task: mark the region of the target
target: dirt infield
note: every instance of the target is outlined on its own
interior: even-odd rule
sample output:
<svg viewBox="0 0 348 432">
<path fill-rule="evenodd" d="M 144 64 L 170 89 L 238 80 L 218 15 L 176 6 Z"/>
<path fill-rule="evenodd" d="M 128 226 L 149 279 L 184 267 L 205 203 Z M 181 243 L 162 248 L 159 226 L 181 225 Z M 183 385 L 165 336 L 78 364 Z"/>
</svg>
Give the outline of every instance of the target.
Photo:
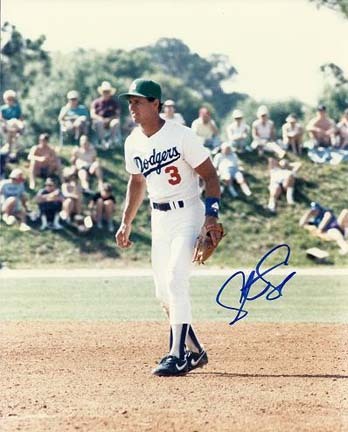
<svg viewBox="0 0 348 432">
<path fill-rule="evenodd" d="M 141 323 L 73 322 L 1 322 L 0 431 L 91 431 L 95 432 L 114 431 L 258 431 L 326 431 L 331 432 L 348 430 L 348 354 L 347 350 L 348 324 L 251 324 L 243 322 L 231 327 L 223 323 L 200 323 L 197 327 L 209 354 L 209 366 L 179 378 L 159 378 L 151 375 L 151 369 L 166 350 L 167 326 L 162 322 Z"/>
</svg>

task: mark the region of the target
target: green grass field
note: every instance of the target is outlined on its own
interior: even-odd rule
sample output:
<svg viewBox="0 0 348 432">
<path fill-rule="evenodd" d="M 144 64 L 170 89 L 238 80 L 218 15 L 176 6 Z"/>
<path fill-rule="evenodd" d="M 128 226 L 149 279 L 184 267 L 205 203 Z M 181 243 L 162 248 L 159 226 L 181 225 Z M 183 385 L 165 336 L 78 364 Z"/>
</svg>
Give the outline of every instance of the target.
<svg viewBox="0 0 348 432">
<path fill-rule="evenodd" d="M 253 197 L 232 199 L 226 192 L 222 198 L 221 220 L 224 224 L 227 235 L 210 262 L 214 265 L 227 267 L 244 266 L 255 266 L 255 256 L 260 257 L 273 246 L 286 242 L 291 246 L 292 252 L 291 264 L 298 266 L 312 266 L 313 262 L 306 257 L 305 251 L 310 247 L 321 247 L 330 253 L 328 264 L 340 266 L 348 266 L 348 256 L 343 257 L 339 255 L 337 246 L 315 238 L 298 226 L 299 219 L 312 200 L 319 200 L 323 205 L 333 208 L 337 214 L 348 205 L 346 188 L 348 175 L 347 163 L 336 166 L 322 166 L 313 164 L 304 156 L 301 160 L 303 164 L 299 174 L 295 196 L 297 204 L 291 209 L 282 199 L 277 216 L 271 215 L 265 208 L 267 204 L 269 178 L 267 168 L 267 157 L 259 157 L 252 153 L 240 156 L 245 169 L 245 174 L 253 193 Z M 115 247 L 113 234 L 106 231 L 94 230 L 87 234 L 80 234 L 70 228 L 60 232 L 40 232 L 37 226 L 32 232 L 24 234 L 19 232 L 17 228 L 5 226 L 3 222 L 0 223 L 1 236 L 0 241 L 0 262 L 6 262 L 10 268 L 84 267 L 103 268 L 118 267 L 126 265 L 134 266 L 147 265 L 150 261 L 150 212 L 147 201 L 141 208 L 133 226 L 132 238 L 135 246 L 129 250 L 123 251 Z M 123 149 L 99 151 L 106 180 L 112 184 L 117 203 L 117 208 L 115 217 L 116 227 L 120 220 L 128 176 L 124 168 Z M 73 146 L 64 146 L 61 152 L 64 165 L 68 165 Z M 28 164 L 23 158 L 21 165 L 27 173 Z M 36 208 L 35 204 L 31 203 L 31 209 Z M 289 159 L 296 160 L 290 154 Z"/>
<path fill-rule="evenodd" d="M 154 285 L 151 277 L 114 277 L 116 278 L 32 279 L 2 279 L 0 291 L 0 320 L 20 321 L 25 320 L 82 320 L 141 321 L 166 319 L 154 295 Z M 301 322 L 348 323 L 348 276 L 296 276 L 284 288 L 283 297 L 273 301 L 267 301 L 262 297 L 245 305 L 250 314 L 242 321 L 255 322 Z M 196 321 L 232 321 L 233 313 L 218 306 L 215 301 L 216 294 L 226 278 L 209 276 L 205 277 L 195 276 L 192 280 L 192 298 L 194 317 Z M 223 300 L 227 304 L 238 307 L 239 291 L 240 287 L 235 283 L 226 289 Z M 256 286 L 254 293 L 259 292 L 261 288 Z M 278 284 L 284 277 L 277 276 Z"/>
</svg>

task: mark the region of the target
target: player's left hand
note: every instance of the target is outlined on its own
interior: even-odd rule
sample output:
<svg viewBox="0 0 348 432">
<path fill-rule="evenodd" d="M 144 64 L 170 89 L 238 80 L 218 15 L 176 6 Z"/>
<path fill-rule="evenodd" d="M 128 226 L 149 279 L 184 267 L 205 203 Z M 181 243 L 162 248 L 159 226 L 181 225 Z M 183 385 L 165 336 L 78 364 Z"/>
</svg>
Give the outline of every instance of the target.
<svg viewBox="0 0 348 432">
<path fill-rule="evenodd" d="M 223 227 L 221 223 L 217 223 L 216 218 L 211 221 L 207 218 L 206 222 L 202 228 L 201 232 L 196 241 L 193 257 L 193 262 L 198 262 L 198 264 L 203 264 L 213 253 L 224 235 L 224 231 Z"/>
<path fill-rule="evenodd" d="M 131 230 L 131 225 L 128 225 L 124 223 L 122 224 L 121 224 L 118 230 L 115 235 L 115 240 L 118 247 L 123 248 L 127 248 L 131 247 L 133 243 L 129 240 L 129 238 Z"/>
</svg>

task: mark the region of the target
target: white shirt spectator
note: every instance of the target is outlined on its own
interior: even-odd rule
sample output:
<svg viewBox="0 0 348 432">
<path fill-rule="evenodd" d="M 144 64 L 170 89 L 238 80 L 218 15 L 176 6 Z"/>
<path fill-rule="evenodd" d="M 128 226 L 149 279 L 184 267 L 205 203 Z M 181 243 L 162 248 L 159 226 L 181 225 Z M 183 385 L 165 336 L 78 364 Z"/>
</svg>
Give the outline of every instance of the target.
<svg viewBox="0 0 348 432">
<path fill-rule="evenodd" d="M 244 139 L 249 135 L 250 130 L 250 126 L 243 121 L 238 125 L 238 121 L 233 121 L 232 123 L 227 126 L 226 130 L 227 136 L 229 141 L 234 141 Z"/>
<path fill-rule="evenodd" d="M 203 123 L 203 119 L 199 117 L 192 122 L 191 128 L 196 134 L 197 135 L 205 140 L 207 139 L 211 139 L 213 137 L 214 133 L 211 126 L 212 124 L 216 129 L 217 127 L 215 122 L 212 118 L 209 123 Z"/>
<path fill-rule="evenodd" d="M 176 122 L 177 123 L 183 125 L 185 125 L 185 121 L 183 117 L 180 113 L 174 113 L 172 118 L 168 117 L 165 113 L 161 113 L 160 116 L 162 119 Z"/>
<path fill-rule="evenodd" d="M 253 122 L 253 126 L 257 132 L 258 136 L 260 139 L 269 140 L 271 139 L 273 125 L 273 121 L 269 119 L 268 118 L 264 124 L 261 119 L 258 119 Z"/>
</svg>

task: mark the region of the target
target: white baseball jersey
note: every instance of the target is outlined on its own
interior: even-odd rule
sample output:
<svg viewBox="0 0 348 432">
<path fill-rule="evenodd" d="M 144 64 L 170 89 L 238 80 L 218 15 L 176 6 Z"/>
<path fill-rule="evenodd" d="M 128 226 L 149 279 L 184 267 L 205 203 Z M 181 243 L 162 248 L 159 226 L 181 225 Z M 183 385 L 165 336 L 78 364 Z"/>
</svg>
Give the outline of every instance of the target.
<svg viewBox="0 0 348 432">
<path fill-rule="evenodd" d="M 199 196 L 198 174 L 193 170 L 209 157 L 209 152 L 200 142 L 198 138 L 191 129 L 171 121 L 166 121 L 160 130 L 150 137 L 147 137 L 142 131 L 140 127 L 134 129 L 125 142 L 125 152 L 126 170 L 131 174 L 143 174 L 146 180 L 149 197 L 152 201 L 158 203 L 170 201 L 183 200 Z"/>
</svg>

